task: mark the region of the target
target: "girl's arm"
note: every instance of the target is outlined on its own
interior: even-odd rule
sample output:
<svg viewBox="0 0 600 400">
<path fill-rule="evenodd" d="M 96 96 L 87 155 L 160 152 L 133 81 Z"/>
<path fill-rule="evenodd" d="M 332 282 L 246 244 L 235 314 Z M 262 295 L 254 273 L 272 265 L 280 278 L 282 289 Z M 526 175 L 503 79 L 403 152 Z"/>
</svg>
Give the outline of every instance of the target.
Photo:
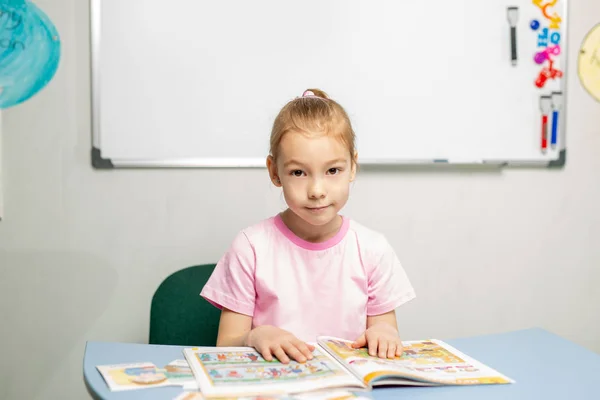
<svg viewBox="0 0 600 400">
<path fill-rule="evenodd" d="M 221 314 L 219 329 L 217 340 L 217 346 L 228 347 L 235 347 L 242 346 L 254 347 L 267 361 L 271 361 L 275 357 L 284 364 L 289 363 L 291 358 L 299 362 L 304 362 L 313 358 L 312 352 L 315 347 L 302 341 L 301 341 L 289 332 L 273 326 L 260 326 L 252 329 L 252 317 L 223 308 Z"/>
<path fill-rule="evenodd" d="M 380 324 L 386 324 L 391 326 L 397 331 L 397 322 L 396 315 L 394 310 L 380 315 L 367 316 L 367 329 L 375 325 Z"/>
<path fill-rule="evenodd" d="M 371 316 L 367 316 L 367 330 L 351 345 L 355 348 L 367 347 L 370 355 L 382 358 L 393 358 L 402 355 L 403 351 L 402 343 L 398 335 L 398 331 L 396 319 L 395 310 L 393 310 L 383 314 Z"/>
<path fill-rule="evenodd" d="M 252 317 L 250 316 L 234 312 L 226 308 L 223 308 L 221 313 L 217 341 L 217 346 L 228 347 L 247 346 L 247 336 L 251 330 L 252 322 Z"/>
</svg>

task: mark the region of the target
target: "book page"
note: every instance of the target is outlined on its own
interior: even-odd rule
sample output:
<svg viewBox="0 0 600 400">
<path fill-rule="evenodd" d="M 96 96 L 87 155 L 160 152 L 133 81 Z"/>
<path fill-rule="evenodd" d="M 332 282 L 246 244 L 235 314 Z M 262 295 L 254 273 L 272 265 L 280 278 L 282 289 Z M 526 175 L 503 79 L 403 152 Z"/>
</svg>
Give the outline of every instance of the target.
<svg viewBox="0 0 600 400">
<path fill-rule="evenodd" d="M 208 396 L 244 396 L 262 394 L 281 394 L 303 392 L 329 388 L 364 388 L 360 381 L 346 370 L 329 355 L 316 346 L 313 352 L 314 358 L 304 363 L 291 362 L 287 364 L 281 363 L 277 360 L 267 361 L 253 348 L 239 347 L 217 348 L 213 347 L 193 348 L 184 349 L 184 354 L 194 372 L 201 392 Z"/>
<path fill-rule="evenodd" d="M 319 344 L 324 347 L 347 365 L 366 384 L 374 386 L 386 384 L 409 385 L 465 385 L 514 383 L 511 379 L 460 352 L 444 342 L 437 340 L 409 341 L 403 342 L 404 352 L 402 356 L 391 359 L 386 359 L 370 356 L 366 348 L 354 349 L 350 346 L 352 342 L 330 337 L 319 338 Z"/>
<path fill-rule="evenodd" d="M 173 385 L 169 381 L 163 370 L 159 369 L 156 365 L 150 362 L 142 362 L 138 363 L 106 365 L 96 366 L 111 391 L 133 390 L 146 388 Z"/>
<path fill-rule="evenodd" d="M 368 392 L 358 392 L 346 390 L 330 390 L 328 391 L 320 391 L 303 394 L 289 395 L 267 395 L 247 396 L 210 398 L 214 400 L 373 400 L 373 396 Z M 199 392 L 183 392 L 171 400 L 208 400 Z"/>
<path fill-rule="evenodd" d="M 192 371 L 186 359 L 178 359 L 172 361 L 165 366 L 163 370 L 169 382 L 176 385 L 180 385 L 189 390 L 197 389 L 197 383 L 194 376 Z"/>
</svg>

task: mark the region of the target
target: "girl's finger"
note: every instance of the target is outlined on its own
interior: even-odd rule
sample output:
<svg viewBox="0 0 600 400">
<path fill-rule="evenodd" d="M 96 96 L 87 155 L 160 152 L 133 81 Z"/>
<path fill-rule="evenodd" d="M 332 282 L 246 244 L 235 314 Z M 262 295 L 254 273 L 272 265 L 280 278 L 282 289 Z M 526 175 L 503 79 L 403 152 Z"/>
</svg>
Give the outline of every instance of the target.
<svg viewBox="0 0 600 400">
<path fill-rule="evenodd" d="M 363 347 L 368 344 L 367 343 L 366 337 L 364 333 L 351 344 L 352 348 L 359 348 Z"/>
<path fill-rule="evenodd" d="M 270 349 L 272 353 L 281 363 L 286 364 L 290 361 L 284 350 L 281 346 L 277 344 L 278 345 L 273 345 Z"/>
<path fill-rule="evenodd" d="M 292 342 L 305 357 L 309 360 L 313 358 L 312 352 L 313 351 L 309 349 L 309 345 L 302 341 L 298 339 L 297 339 Z"/>
<path fill-rule="evenodd" d="M 386 356 L 388 348 L 388 341 L 383 339 L 381 339 L 378 344 L 378 354 L 379 358 L 386 358 Z"/>
<path fill-rule="evenodd" d="M 368 342 L 368 347 L 369 355 L 374 356 L 378 355 L 377 354 L 378 347 L 378 343 L 377 339 L 368 339 L 367 344 Z"/>
<path fill-rule="evenodd" d="M 306 358 L 302 353 L 296 346 L 296 345 L 290 342 L 286 342 L 282 344 L 282 348 L 291 359 L 293 359 L 298 362 L 302 363 L 306 361 Z"/>
<path fill-rule="evenodd" d="M 393 359 L 394 358 L 396 353 L 397 345 L 395 342 L 391 341 L 390 341 L 388 345 L 387 358 Z"/>
<path fill-rule="evenodd" d="M 262 356 L 266 361 L 272 361 L 272 355 L 270 350 L 268 346 L 264 346 L 258 349 L 257 349 Z"/>
<path fill-rule="evenodd" d="M 401 357 L 404 351 L 403 347 L 402 342 L 399 342 L 396 349 L 396 356 Z"/>
</svg>

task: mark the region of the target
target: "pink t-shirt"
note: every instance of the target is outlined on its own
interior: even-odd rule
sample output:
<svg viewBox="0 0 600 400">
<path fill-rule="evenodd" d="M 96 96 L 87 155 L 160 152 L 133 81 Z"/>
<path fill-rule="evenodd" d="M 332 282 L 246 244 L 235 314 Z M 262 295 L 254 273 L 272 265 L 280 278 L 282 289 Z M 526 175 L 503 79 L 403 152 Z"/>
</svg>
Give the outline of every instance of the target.
<svg viewBox="0 0 600 400">
<path fill-rule="evenodd" d="M 294 234 L 277 214 L 241 231 L 235 238 L 227 253 L 220 259 L 213 273 L 201 292 L 201 296 L 220 309 L 224 307 L 233 311 L 253 317 L 253 326 L 272 325 L 289 331 L 303 341 L 314 341 L 318 335 L 329 335 L 354 340 L 365 331 L 367 315 L 378 315 L 394 310 L 416 296 L 407 276 L 394 251 L 384 236 L 344 217 L 342 227 L 335 236 L 324 242 L 314 243 L 303 240 Z"/>
</svg>

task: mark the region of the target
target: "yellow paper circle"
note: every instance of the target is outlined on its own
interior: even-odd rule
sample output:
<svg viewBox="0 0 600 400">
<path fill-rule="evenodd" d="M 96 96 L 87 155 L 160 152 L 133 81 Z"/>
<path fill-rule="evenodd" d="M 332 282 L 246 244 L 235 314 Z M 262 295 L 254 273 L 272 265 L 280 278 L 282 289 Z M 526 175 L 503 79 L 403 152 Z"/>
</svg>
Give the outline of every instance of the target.
<svg viewBox="0 0 600 400">
<path fill-rule="evenodd" d="M 593 97 L 598 101 L 600 101 L 600 24 L 598 24 L 588 33 L 583 41 L 579 55 L 578 62 L 578 72 L 579 78 L 583 86 L 589 93 Z"/>
</svg>

